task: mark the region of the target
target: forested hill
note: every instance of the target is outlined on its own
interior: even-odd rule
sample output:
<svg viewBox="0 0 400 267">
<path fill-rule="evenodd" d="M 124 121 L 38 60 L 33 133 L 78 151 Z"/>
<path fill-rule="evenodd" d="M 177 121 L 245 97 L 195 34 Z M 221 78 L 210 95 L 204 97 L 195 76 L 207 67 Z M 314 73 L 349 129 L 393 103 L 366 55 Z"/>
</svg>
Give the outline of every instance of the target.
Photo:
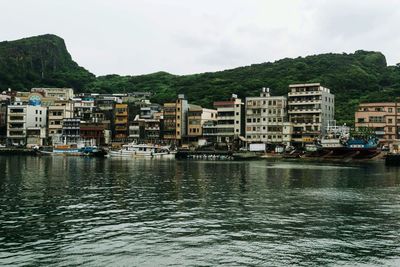
<svg viewBox="0 0 400 267">
<path fill-rule="evenodd" d="M 288 85 L 294 83 L 318 82 L 331 89 L 336 96 L 336 117 L 339 122 L 353 123 L 355 107 L 359 102 L 382 101 L 393 101 L 394 97 L 400 96 L 400 65 L 394 66 L 387 66 L 385 56 L 379 52 L 357 51 L 353 54 L 324 54 L 292 59 L 284 59 L 271 63 L 258 64 L 217 72 L 178 76 L 163 72 L 137 76 L 128 76 L 110 75 L 97 77 L 75 63 L 68 52 L 62 39 L 53 35 L 45 35 L 8 42 L 0 42 L 0 89 L 11 88 L 19 90 L 27 90 L 32 87 L 43 86 L 52 86 L 73 87 L 78 91 L 109 92 L 150 91 L 154 93 L 154 101 L 162 102 L 174 99 L 178 93 L 184 93 L 192 103 L 199 104 L 206 107 L 210 107 L 213 101 L 228 98 L 232 93 L 236 93 L 241 97 L 257 95 L 262 87 L 270 87 L 273 95 L 285 95 L 288 91 Z"/>
<path fill-rule="evenodd" d="M 82 89 L 89 83 L 95 80 L 96 77 L 73 61 L 67 50 L 63 39 L 54 35 L 43 35 L 41 36 L 26 38 L 14 41 L 8 41 L 0 42 L 0 89 L 11 88 L 17 90 L 25 90 L 34 87 L 44 86 L 73 87 L 78 89 Z"/>
</svg>

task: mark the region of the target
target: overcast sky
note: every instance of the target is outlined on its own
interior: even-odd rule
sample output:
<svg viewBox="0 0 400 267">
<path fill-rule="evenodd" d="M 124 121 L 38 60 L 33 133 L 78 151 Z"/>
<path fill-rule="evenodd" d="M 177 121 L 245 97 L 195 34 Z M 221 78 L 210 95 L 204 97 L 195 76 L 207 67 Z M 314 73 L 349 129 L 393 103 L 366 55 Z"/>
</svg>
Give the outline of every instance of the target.
<svg viewBox="0 0 400 267">
<path fill-rule="evenodd" d="M 400 1 L 393 0 L 218 0 L 0 0 L 0 40 L 12 40 L 35 35 L 50 33 L 58 35 L 66 41 L 67 47 L 76 62 L 97 75 L 116 73 L 133 75 L 164 71 L 176 74 L 185 74 L 221 70 L 250 64 L 276 60 L 287 57 L 295 57 L 330 52 L 353 52 L 359 49 L 381 51 L 386 55 L 388 63 L 392 65 L 400 62 Z"/>
</svg>

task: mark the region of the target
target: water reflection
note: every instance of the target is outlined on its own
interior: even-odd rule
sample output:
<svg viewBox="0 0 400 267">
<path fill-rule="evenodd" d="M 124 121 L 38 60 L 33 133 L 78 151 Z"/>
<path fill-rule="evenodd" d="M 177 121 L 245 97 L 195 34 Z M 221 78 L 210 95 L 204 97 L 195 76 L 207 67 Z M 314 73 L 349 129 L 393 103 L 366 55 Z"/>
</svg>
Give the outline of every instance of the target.
<svg viewBox="0 0 400 267">
<path fill-rule="evenodd" d="M 13 266 L 27 264 L 36 266 L 45 265 L 149 265 L 276 265 L 345 264 L 350 265 L 362 263 L 368 264 L 397 263 L 399 253 L 400 225 L 399 168 L 387 168 L 382 164 L 349 165 L 345 166 L 262 161 L 246 162 L 222 162 L 200 161 L 100 159 L 52 157 L 0 157 L 0 264 Z"/>
</svg>

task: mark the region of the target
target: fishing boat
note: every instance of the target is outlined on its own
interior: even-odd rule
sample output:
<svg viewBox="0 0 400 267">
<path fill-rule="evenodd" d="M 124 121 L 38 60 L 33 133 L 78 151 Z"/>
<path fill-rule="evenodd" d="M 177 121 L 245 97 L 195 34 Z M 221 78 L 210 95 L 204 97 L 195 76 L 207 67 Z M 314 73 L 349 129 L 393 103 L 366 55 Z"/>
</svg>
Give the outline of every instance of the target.
<svg viewBox="0 0 400 267">
<path fill-rule="evenodd" d="M 350 127 L 346 126 L 347 125 L 340 126 L 336 126 L 336 122 L 334 120 L 333 123 L 328 125 L 326 129 L 326 134 L 321 138 L 320 143 L 321 147 L 325 150 L 340 150 L 347 149 L 347 140 L 349 139 Z"/>
<path fill-rule="evenodd" d="M 42 148 L 37 151 L 42 155 L 46 155 L 63 156 L 79 156 L 81 155 L 80 148 L 76 147 L 78 146 L 68 145 L 55 145 L 54 147 L 46 148 Z"/>
<path fill-rule="evenodd" d="M 347 142 L 347 148 L 348 148 L 352 150 L 361 150 L 376 151 L 378 146 L 378 139 L 374 137 L 365 138 L 361 138 L 351 137 Z"/>
<path fill-rule="evenodd" d="M 129 144 L 123 145 L 121 149 L 117 150 L 113 150 L 108 153 L 112 157 L 162 157 L 175 156 L 175 152 L 171 151 L 169 147 L 165 146 L 160 146 L 148 144 L 137 144 L 133 143 Z"/>
<path fill-rule="evenodd" d="M 49 149 L 40 149 L 36 151 L 40 155 L 62 156 L 83 156 L 100 157 L 104 157 L 108 154 L 107 153 L 104 149 L 100 149 L 96 146 L 92 146 L 78 147 L 74 145 L 57 145 Z"/>
<path fill-rule="evenodd" d="M 251 151 L 242 151 L 234 153 L 232 155 L 233 160 L 250 160 L 261 159 L 262 153 Z"/>
</svg>

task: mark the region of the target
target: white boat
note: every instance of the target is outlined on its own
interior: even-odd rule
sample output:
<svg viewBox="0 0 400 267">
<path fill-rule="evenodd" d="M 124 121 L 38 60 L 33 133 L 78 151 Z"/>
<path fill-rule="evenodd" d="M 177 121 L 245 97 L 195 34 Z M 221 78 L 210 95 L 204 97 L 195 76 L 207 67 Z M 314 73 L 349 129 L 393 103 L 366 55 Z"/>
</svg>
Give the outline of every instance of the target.
<svg viewBox="0 0 400 267">
<path fill-rule="evenodd" d="M 350 128 L 344 125 L 342 126 L 336 126 L 336 122 L 334 120 L 333 122 L 333 126 L 328 124 L 326 134 L 324 135 L 320 141 L 321 146 L 325 149 L 341 149 L 346 148 L 346 143 L 349 138 L 349 134 Z"/>
<path fill-rule="evenodd" d="M 132 144 L 123 145 L 121 149 L 117 150 L 111 150 L 108 154 L 112 157 L 163 157 L 174 156 L 175 154 L 174 152 L 170 151 L 170 148 L 165 146 L 150 145 L 144 144 L 138 144 L 130 143 Z"/>
</svg>

